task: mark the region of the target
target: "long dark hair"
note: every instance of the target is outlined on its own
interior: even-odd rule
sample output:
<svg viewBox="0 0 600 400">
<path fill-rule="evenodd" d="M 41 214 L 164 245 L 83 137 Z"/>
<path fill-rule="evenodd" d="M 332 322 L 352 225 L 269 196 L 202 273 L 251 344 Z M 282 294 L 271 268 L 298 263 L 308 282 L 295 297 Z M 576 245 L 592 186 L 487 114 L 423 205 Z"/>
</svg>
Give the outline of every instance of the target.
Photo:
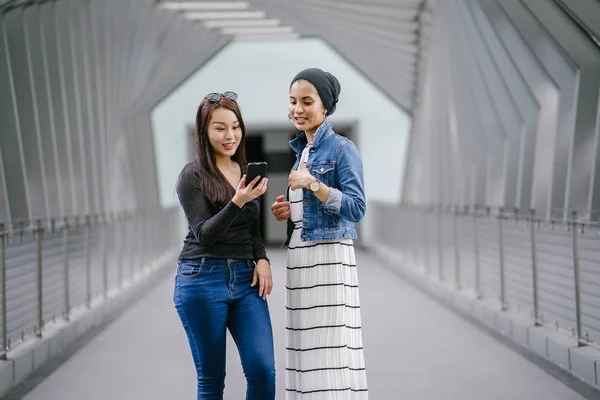
<svg viewBox="0 0 600 400">
<path fill-rule="evenodd" d="M 200 185 L 206 198 L 215 206 L 225 206 L 232 198 L 235 194 L 235 190 L 217 167 L 215 154 L 208 137 L 208 128 L 211 116 L 214 110 L 218 108 L 224 108 L 234 112 L 238 120 L 240 128 L 242 133 L 239 145 L 232 159 L 239 164 L 245 173 L 246 159 L 245 143 L 246 137 L 246 132 L 240 109 L 236 101 L 230 100 L 222 96 L 219 102 L 213 103 L 209 102 L 206 98 L 202 100 L 198 108 L 196 120 L 197 153 L 196 158 L 199 168 Z"/>
</svg>

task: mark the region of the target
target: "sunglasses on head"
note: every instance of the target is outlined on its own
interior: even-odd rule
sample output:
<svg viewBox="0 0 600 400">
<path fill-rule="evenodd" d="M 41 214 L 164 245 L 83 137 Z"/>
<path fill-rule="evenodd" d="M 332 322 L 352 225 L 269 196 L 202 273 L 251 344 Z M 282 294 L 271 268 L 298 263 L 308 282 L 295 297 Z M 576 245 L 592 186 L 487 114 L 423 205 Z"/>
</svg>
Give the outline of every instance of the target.
<svg viewBox="0 0 600 400">
<path fill-rule="evenodd" d="M 236 101 L 238 96 L 235 92 L 230 91 L 226 91 L 222 93 L 210 93 L 204 97 L 211 103 L 216 103 L 220 101 L 222 97 L 224 97 L 232 101 Z"/>
</svg>

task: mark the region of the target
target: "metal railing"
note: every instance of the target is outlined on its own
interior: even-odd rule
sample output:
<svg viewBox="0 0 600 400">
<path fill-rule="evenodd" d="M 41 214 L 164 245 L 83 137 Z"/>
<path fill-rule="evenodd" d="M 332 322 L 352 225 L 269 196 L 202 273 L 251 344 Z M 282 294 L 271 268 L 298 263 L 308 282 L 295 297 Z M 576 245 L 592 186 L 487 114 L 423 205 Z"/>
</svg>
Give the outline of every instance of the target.
<svg viewBox="0 0 600 400">
<path fill-rule="evenodd" d="M 1 339 L 0 358 L 6 359 L 7 352 L 30 337 L 43 335 L 47 322 L 59 319 L 68 320 L 75 309 L 90 306 L 97 300 L 107 297 L 113 291 L 126 285 L 144 272 L 150 263 L 178 246 L 180 216 L 179 207 L 164 209 L 141 209 L 135 211 L 93 215 L 88 215 L 31 221 L 22 220 L 5 223 L 0 222 L 0 287 Z"/>
<path fill-rule="evenodd" d="M 549 326 L 575 338 L 579 344 L 600 347 L 600 223 L 599 212 L 588 212 L 585 219 L 579 217 L 575 211 L 559 210 L 540 217 L 534 210 L 528 210 L 465 206 L 421 206 L 409 205 L 395 206 L 378 203 L 374 205 L 376 217 L 376 238 L 381 244 L 402 254 L 403 261 L 458 290 L 470 292 L 480 301 L 484 301 L 505 312 L 529 314 L 532 325 Z"/>
</svg>

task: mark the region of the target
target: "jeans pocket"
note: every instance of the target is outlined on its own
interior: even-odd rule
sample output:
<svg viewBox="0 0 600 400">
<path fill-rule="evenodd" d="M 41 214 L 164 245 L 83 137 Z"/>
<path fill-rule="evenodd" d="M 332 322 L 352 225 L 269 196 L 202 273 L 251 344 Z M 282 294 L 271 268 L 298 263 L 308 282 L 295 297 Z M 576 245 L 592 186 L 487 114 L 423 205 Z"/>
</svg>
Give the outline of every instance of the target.
<svg viewBox="0 0 600 400">
<path fill-rule="evenodd" d="M 178 271 L 178 275 L 179 277 L 188 278 L 199 278 L 204 268 L 203 266 L 197 265 L 181 264 L 179 267 Z"/>
<path fill-rule="evenodd" d="M 256 267 L 256 263 L 254 261 L 250 261 L 245 263 L 246 266 L 250 272 L 254 273 L 254 271 Z"/>
</svg>

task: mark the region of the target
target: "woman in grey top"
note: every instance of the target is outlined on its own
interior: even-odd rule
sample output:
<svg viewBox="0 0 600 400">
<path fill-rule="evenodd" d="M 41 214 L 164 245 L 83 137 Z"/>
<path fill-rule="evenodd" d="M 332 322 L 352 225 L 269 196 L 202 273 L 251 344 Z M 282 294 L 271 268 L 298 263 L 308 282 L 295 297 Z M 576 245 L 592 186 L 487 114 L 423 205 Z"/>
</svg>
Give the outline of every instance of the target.
<svg viewBox="0 0 600 400">
<path fill-rule="evenodd" d="M 226 352 L 226 332 L 228 328 L 237 345 L 247 381 L 247 400 L 271 400 L 275 398 L 275 373 L 271 322 L 266 299 L 272 288 L 271 268 L 259 231 L 260 204 L 258 199 L 267 189 L 267 179 L 258 177 L 246 185 L 244 170 L 246 165 L 245 152 L 245 128 L 237 102 L 237 96 L 234 92 L 210 93 L 201 101 L 196 118 L 196 126 L 198 143 L 197 159 L 183 167 L 177 185 L 177 193 L 189 225 L 189 231 L 180 254 L 174 292 L 174 302 L 188 338 L 197 373 L 197 399 L 223 399 Z"/>
</svg>

